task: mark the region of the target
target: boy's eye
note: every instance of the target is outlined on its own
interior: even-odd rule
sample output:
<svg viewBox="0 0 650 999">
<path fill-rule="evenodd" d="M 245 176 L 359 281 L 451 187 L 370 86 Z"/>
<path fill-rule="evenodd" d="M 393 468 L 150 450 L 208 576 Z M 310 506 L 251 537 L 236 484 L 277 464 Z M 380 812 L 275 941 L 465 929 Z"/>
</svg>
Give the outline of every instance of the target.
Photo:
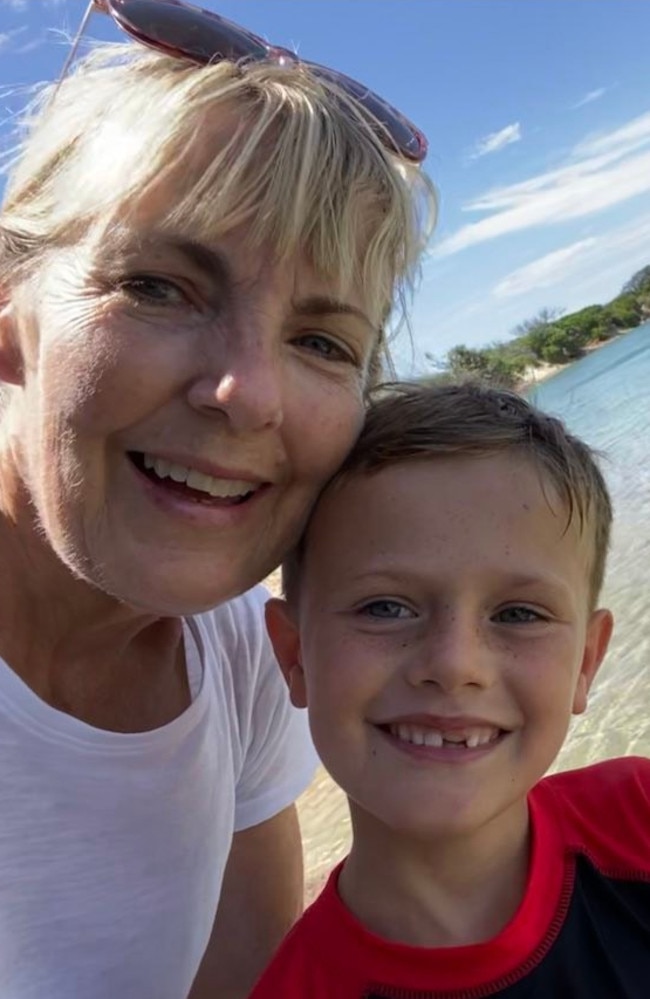
<svg viewBox="0 0 650 999">
<path fill-rule="evenodd" d="M 361 614 L 368 617 L 385 620 L 393 620 L 410 618 L 414 616 L 413 612 L 406 606 L 398 601 L 387 599 L 380 599 L 369 602 L 359 609 Z"/>
<path fill-rule="evenodd" d="M 520 605 L 515 605 L 509 607 L 503 608 L 494 615 L 493 620 L 506 624 L 521 624 L 539 622 L 547 619 L 541 613 L 529 607 Z"/>
</svg>

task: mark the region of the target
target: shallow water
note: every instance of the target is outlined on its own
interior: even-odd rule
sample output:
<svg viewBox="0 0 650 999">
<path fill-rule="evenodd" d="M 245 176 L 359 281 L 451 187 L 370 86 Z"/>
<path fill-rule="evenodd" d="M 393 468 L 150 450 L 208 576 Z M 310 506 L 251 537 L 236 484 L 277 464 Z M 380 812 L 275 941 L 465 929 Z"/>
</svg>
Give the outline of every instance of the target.
<svg viewBox="0 0 650 999">
<path fill-rule="evenodd" d="M 614 501 L 613 541 L 601 604 L 612 608 L 616 621 L 613 641 L 594 688 L 587 714 L 576 721 L 557 765 L 564 769 L 616 755 L 635 754 L 650 756 L 650 324 L 645 325 L 582 359 L 536 389 L 531 397 L 540 407 L 561 417 L 575 432 L 603 454 L 602 466 Z"/>
</svg>

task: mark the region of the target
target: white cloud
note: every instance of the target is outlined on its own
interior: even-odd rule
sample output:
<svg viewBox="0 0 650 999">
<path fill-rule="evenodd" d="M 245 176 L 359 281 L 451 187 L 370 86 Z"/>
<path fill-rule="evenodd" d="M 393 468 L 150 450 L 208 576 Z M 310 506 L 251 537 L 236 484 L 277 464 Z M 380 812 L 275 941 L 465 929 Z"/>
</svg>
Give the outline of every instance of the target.
<svg viewBox="0 0 650 999">
<path fill-rule="evenodd" d="M 415 312 L 414 325 L 421 356 L 420 370 L 431 368 L 424 358 L 424 351 L 431 351 L 437 356 L 441 356 L 454 345 L 461 343 L 476 347 L 503 340 L 523 318 L 536 314 L 542 307 L 557 306 L 570 312 L 595 303 L 604 303 L 618 294 L 624 284 L 636 271 L 650 263 L 650 211 L 623 225 L 601 229 L 590 234 L 591 243 L 569 258 L 564 269 L 557 268 L 555 283 L 529 287 L 527 294 L 500 297 L 480 290 L 475 301 L 438 308 L 434 300 Z"/>
<path fill-rule="evenodd" d="M 507 275 L 492 291 L 493 297 L 502 300 L 526 293 L 533 295 L 540 289 L 555 287 L 555 296 L 568 308 L 582 307 L 586 300 L 604 301 L 616 294 L 633 272 L 650 263 L 650 212 L 628 224 L 604 231 L 551 253 Z"/>
<path fill-rule="evenodd" d="M 554 285 L 559 278 L 565 279 L 575 268 L 585 251 L 594 246 L 598 240 L 591 237 L 576 242 L 546 255 L 512 272 L 496 285 L 492 291 L 493 296 L 497 298 L 508 298 L 523 294 L 535 289 Z"/>
<path fill-rule="evenodd" d="M 470 156 L 471 159 L 476 159 L 488 154 L 499 151 L 509 145 L 517 142 L 521 140 L 521 127 L 519 121 L 506 126 L 498 132 L 492 133 L 478 140 L 474 151 Z"/>
<path fill-rule="evenodd" d="M 577 110 L 601 98 L 607 92 L 607 88 L 601 87 L 588 92 L 579 100 L 571 106 L 571 110 Z"/>
<path fill-rule="evenodd" d="M 613 131 L 594 135 L 584 140 L 573 149 L 573 156 L 577 158 L 602 155 L 611 155 L 615 153 L 619 158 L 632 152 L 650 142 L 650 112 L 646 112 Z"/>
<path fill-rule="evenodd" d="M 0 10 L 3 8 L 18 12 L 23 12 L 27 10 L 28 6 L 36 6 L 36 0 L 0 0 Z M 67 0 L 40 0 L 41 7 L 61 7 Z"/>
<path fill-rule="evenodd" d="M 620 203 L 636 195 L 650 191 L 650 149 L 644 147 L 650 146 L 650 111 L 628 122 L 616 130 L 588 138 L 575 147 L 566 165 L 517 183 L 488 191 L 464 207 L 464 211 L 489 213 L 486 218 L 465 225 L 433 247 L 432 256 L 442 257 L 501 236 L 535 227 L 547 226 L 590 215 Z"/>
<path fill-rule="evenodd" d="M 14 39 L 22 34 L 26 29 L 25 25 L 14 29 L 0 33 L 0 51 L 3 52 L 9 50 Z"/>
<path fill-rule="evenodd" d="M 15 50 L 16 55 L 24 55 L 36 50 L 44 45 L 46 40 L 46 36 L 42 35 L 32 39 Z"/>
</svg>

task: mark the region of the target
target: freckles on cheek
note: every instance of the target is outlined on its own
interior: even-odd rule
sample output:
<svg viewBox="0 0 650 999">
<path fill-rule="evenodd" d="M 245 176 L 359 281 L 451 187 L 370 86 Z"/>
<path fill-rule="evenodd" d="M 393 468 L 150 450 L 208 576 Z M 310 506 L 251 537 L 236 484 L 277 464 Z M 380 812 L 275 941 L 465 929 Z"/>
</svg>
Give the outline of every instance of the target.
<svg viewBox="0 0 650 999">
<path fill-rule="evenodd" d="M 339 403 L 332 401 L 333 410 L 328 419 L 323 419 L 320 427 L 314 425 L 314 433 L 310 443 L 313 448 L 314 459 L 324 465 L 328 476 L 334 473 L 344 461 L 357 439 L 363 425 L 364 411 L 361 403 L 357 406 L 349 405 L 345 408 Z"/>
</svg>

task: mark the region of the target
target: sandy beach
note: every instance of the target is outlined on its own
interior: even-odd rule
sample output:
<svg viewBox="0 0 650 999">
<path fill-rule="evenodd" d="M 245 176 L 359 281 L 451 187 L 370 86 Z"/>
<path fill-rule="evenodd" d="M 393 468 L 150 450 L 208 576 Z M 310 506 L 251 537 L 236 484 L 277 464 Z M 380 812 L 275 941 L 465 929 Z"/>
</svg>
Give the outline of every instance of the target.
<svg viewBox="0 0 650 999">
<path fill-rule="evenodd" d="M 530 365 L 524 370 L 521 380 L 517 383 L 516 390 L 520 392 L 528 391 L 536 386 L 552 377 L 576 362 L 578 358 L 564 364 L 553 364 L 541 362 L 537 365 Z M 617 340 L 630 330 L 622 330 L 607 340 L 597 341 L 586 345 L 583 349 L 583 355 L 596 351 Z"/>
<path fill-rule="evenodd" d="M 568 365 L 542 363 L 537 366 L 529 365 L 524 371 L 521 379 L 516 386 L 518 392 L 528 391 L 536 385 L 546 380 L 565 368 Z"/>
</svg>

